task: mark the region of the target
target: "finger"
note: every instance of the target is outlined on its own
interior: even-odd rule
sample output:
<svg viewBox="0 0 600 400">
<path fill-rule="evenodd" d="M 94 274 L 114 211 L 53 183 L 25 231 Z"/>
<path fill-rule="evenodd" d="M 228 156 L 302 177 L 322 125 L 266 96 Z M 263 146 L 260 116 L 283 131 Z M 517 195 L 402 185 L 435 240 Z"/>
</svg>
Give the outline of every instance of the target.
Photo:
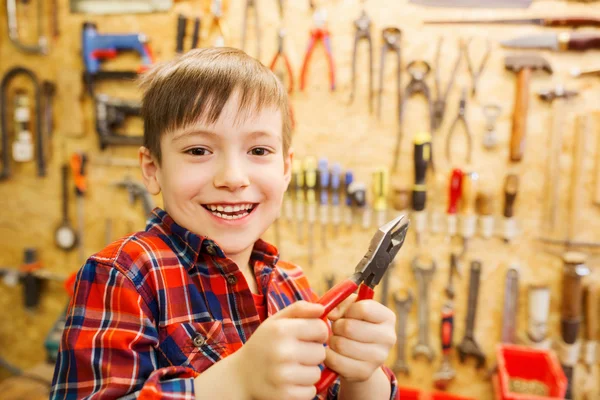
<svg viewBox="0 0 600 400">
<path fill-rule="evenodd" d="M 388 325 L 376 324 L 356 319 L 350 319 L 345 317 L 333 323 L 332 330 L 334 335 L 345 337 L 352 340 L 364 343 L 379 343 L 393 345 L 396 340 L 396 335 L 394 329 Z"/>
<path fill-rule="evenodd" d="M 353 359 L 337 353 L 328 347 L 327 352 L 327 356 L 325 361 L 325 365 L 334 371 L 335 371 L 341 376 L 348 379 L 363 381 L 369 379 L 372 374 L 377 367 L 378 366 L 367 362 Z"/>
<path fill-rule="evenodd" d="M 289 319 L 281 326 L 283 336 L 284 335 L 290 335 L 301 341 L 305 341 L 321 343 L 325 343 L 329 336 L 329 329 L 327 325 L 323 320 L 316 318 L 307 319 L 297 318 Z"/>
<path fill-rule="evenodd" d="M 294 346 L 295 350 L 294 349 L 295 355 L 284 361 L 292 361 L 307 366 L 317 366 L 322 363 L 325 359 L 326 353 L 324 345 L 320 343 L 308 342 L 296 342 Z"/>
<path fill-rule="evenodd" d="M 342 317 L 345 313 L 348 308 L 356 301 L 357 295 L 358 294 L 352 294 L 347 298 L 345 299 L 328 314 L 328 319 L 332 321 L 334 321 Z"/>
<path fill-rule="evenodd" d="M 395 313 L 388 308 L 375 300 L 361 300 L 350 305 L 344 315 L 345 318 L 356 319 L 378 324 L 383 323 L 389 323 L 393 325 L 395 322 Z"/>
<path fill-rule="evenodd" d="M 321 371 L 318 366 L 304 366 L 297 364 L 286 364 L 277 369 L 277 375 L 274 379 L 284 384 L 303 386 L 307 386 L 314 385 L 320 379 Z"/>
<path fill-rule="evenodd" d="M 310 400 L 316 397 L 316 387 L 313 385 L 304 386 L 294 385 L 287 387 L 285 395 L 279 398 L 283 398 L 293 400 Z"/>
<path fill-rule="evenodd" d="M 281 319 L 279 318 L 318 318 L 322 316 L 325 310 L 324 306 L 320 304 L 316 303 L 312 303 L 305 301 L 299 301 L 290 305 L 276 313 L 269 318 Z"/>
<path fill-rule="evenodd" d="M 329 343 L 329 347 L 338 354 L 342 355 L 355 360 L 364 361 L 377 364 L 383 364 L 386 360 L 391 346 L 379 344 L 380 343 L 365 343 L 352 340 L 342 336 L 332 336 Z"/>
</svg>

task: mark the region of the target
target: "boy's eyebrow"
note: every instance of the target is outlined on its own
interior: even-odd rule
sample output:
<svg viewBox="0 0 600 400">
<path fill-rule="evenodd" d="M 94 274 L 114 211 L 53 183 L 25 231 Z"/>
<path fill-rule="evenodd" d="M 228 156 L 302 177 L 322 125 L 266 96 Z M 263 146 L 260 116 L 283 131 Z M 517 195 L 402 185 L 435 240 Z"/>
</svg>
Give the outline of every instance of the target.
<svg viewBox="0 0 600 400">
<path fill-rule="evenodd" d="M 183 139 L 190 136 L 212 136 L 214 137 L 219 136 L 215 133 L 210 131 L 195 129 L 189 129 L 187 130 L 182 131 L 184 132 L 179 132 L 173 136 L 172 141 L 175 142 Z"/>
<path fill-rule="evenodd" d="M 278 135 L 268 131 L 252 131 L 247 134 L 248 138 L 255 139 L 263 137 L 275 138 L 280 141 L 282 141 L 282 139 L 281 135 Z"/>
</svg>

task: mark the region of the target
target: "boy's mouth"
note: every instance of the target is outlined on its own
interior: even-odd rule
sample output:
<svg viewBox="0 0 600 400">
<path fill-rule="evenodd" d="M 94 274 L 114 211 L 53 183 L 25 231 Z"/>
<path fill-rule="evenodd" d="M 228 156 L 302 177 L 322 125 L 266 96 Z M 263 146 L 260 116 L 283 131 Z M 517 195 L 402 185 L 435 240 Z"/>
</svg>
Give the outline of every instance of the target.
<svg viewBox="0 0 600 400">
<path fill-rule="evenodd" d="M 234 220 L 243 218 L 250 214 L 254 210 L 258 204 L 254 203 L 242 203 L 238 204 L 203 204 L 202 206 L 210 212 L 215 216 L 227 220 Z"/>
</svg>

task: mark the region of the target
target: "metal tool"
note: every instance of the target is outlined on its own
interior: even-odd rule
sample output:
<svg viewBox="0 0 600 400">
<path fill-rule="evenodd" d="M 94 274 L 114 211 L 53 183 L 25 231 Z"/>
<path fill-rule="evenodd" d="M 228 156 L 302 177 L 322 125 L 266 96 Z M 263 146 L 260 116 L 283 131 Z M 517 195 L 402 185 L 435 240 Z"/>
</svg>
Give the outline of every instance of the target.
<svg viewBox="0 0 600 400">
<path fill-rule="evenodd" d="M 353 222 L 353 198 L 351 190 L 352 186 L 354 180 L 352 171 L 346 171 L 344 177 L 344 187 L 345 197 L 344 218 L 345 224 L 348 229 L 351 229 Z"/>
<path fill-rule="evenodd" d="M 441 51 L 443 43 L 443 37 L 438 38 L 434 67 L 435 73 L 435 86 L 436 98 L 433 102 L 433 129 L 436 130 L 440 127 L 443 121 L 448 95 L 452 88 L 457 75 L 458 69 L 461 63 L 463 51 L 461 47 L 454 63 L 453 69 L 447 83 L 445 90 L 442 93 L 440 74 L 442 69 L 440 61 Z"/>
<path fill-rule="evenodd" d="M 398 295 L 394 295 L 394 301 L 397 319 L 396 330 L 397 334 L 396 351 L 396 360 L 392 367 L 392 371 L 396 374 L 401 374 L 410 375 L 410 369 L 406 360 L 406 331 L 408 322 L 408 318 L 413 302 L 413 293 L 409 289 L 407 295 L 403 300 Z"/>
<path fill-rule="evenodd" d="M 355 32 L 352 62 L 352 81 L 350 97 L 350 104 L 354 101 L 356 86 L 356 69 L 358 46 L 361 41 L 366 41 L 368 46 L 369 56 L 369 89 L 368 96 L 369 112 L 373 112 L 373 95 L 374 91 L 373 82 L 374 67 L 373 60 L 373 51 L 371 31 L 371 20 L 364 9 L 363 9 L 360 16 L 354 21 Z"/>
<path fill-rule="evenodd" d="M 245 11 L 243 23 L 242 34 L 242 50 L 246 51 L 247 33 L 249 16 L 252 9 L 254 17 L 255 38 L 256 44 L 254 57 L 259 60 L 261 59 L 261 41 L 260 22 L 258 8 L 257 9 L 258 0 L 246 0 Z"/>
<path fill-rule="evenodd" d="M 491 52 L 491 44 L 489 39 L 486 39 L 486 49 L 478 67 L 476 70 L 469 54 L 469 49 L 472 38 L 466 40 L 461 42 L 462 49 L 465 55 L 467 62 L 468 70 L 471 77 L 472 84 L 471 93 L 472 96 L 475 96 L 477 92 L 478 82 L 485 68 L 490 56 Z"/>
<path fill-rule="evenodd" d="M 498 139 L 496 129 L 496 124 L 497 120 L 501 113 L 502 109 L 498 104 L 488 103 L 482 107 L 484 116 L 486 120 L 485 131 L 482 142 L 485 149 L 491 150 L 495 149 L 498 143 Z"/>
<path fill-rule="evenodd" d="M 513 55 L 505 57 L 505 68 L 513 72 L 517 73 L 517 87 L 515 93 L 515 98 L 510 146 L 510 160 L 514 162 L 518 162 L 522 160 L 525 144 L 529 98 L 529 87 L 531 74 L 532 70 L 541 69 L 551 74 L 552 70 L 551 66 L 545 59 L 538 55 Z"/>
<path fill-rule="evenodd" d="M 401 75 L 402 62 L 401 51 L 401 36 L 402 32 L 399 28 L 393 27 L 387 27 L 382 30 L 382 42 L 379 77 L 378 106 L 378 118 L 381 118 L 382 106 L 382 100 L 384 89 L 384 83 L 385 61 L 387 53 L 392 52 L 396 55 L 397 63 L 396 81 L 397 85 L 397 102 L 398 112 L 400 115 L 400 109 L 402 101 L 401 82 L 402 82 Z"/>
<path fill-rule="evenodd" d="M 545 102 L 552 104 L 552 121 L 548 144 L 548 150 L 546 176 L 546 191 L 547 207 L 546 212 L 547 220 L 547 224 L 545 228 L 551 235 L 556 227 L 558 215 L 558 207 L 560 184 L 560 157 L 562 149 L 562 140 L 563 132 L 565 128 L 566 116 L 565 104 L 567 99 L 576 96 L 578 92 L 565 89 L 563 85 L 559 85 L 553 90 L 546 90 L 538 93 L 538 97 Z"/>
<path fill-rule="evenodd" d="M 148 217 L 151 213 L 155 206 L 152 197 L 146 189 L 142 183 L 132 180 L 130 176 L 126 176 L 123 180 L 113 183 L 119 188 L 127 189 L 129 195 L 130 203 L 135 204 L 138 199 L 141 200 L 145 216 Z"/>
<path fill-rule="evenodd" d="M 430 363 L 435 356 L 435 352 L 429 343 L 429 286 L 436 270 L 436 264 L 433 259 L 428 267 L 423 266 L 416 256 L 412 262 L 411 266 L 417 282 L 418 290 L 418 319 L 419 323 L 418 342 L 412 349 L 413 359 L 423 355 Z"/>
<path fill-rule="evenodd" d="M 562 33 L 556 33 L 538 34 L 520 37 L 513 39 L 500 42 L 503 47 L 525 49 L 542 49 L 556 51 L 583 51 L 600 48 L 600 35 L 587 33 L 560 32 Z"/>
<path fill-rule="evenodd" d="M 463 239 L 463 254 L 466 250 L 468 242 L 475 234 L 477 219 L 475 212 L 475 205 L 479 175 L 475 172 L 464 173 L 462 181 L 461 208 L 461 235 Z"/>
<path fill-rule="evenodd" d="M 321 227 L 321 240 L 322 248 L 327 248 L 327 229 L 329 222 L 329 200 L 330 178 L 327 159 L 321 158 L 318 162 L 317 187 L 319 194 L 319 220 Z"/>
<path fill-rule="evenodd" d="M 387 218 L 389 189 L 389 174 L 387 169 L 382 167 L 377 169 L 373 174 L 372 188 L 373 190 L 373 209 L 376 215 L 376 224 L 381 226 Z"/>
<path fill-rule="evenodd" d="M 70 220 L 68 208 L 69 204 L 69 193 L 68 195 L 69 187 L 69 165 L 65 164 L 61 167 L 62 179 L 61 185 L 62 187 L 62 221 L 55 232 L 55 242 L 57 246 L 63 250 L 68 251 L 74 249 L 77 244 L 77 233 Z"/>
<path fill-rule="evenodd" d="M 447 284 L 445 288 L 445 292 L 449 299 L 454 299 L 455 294 L 455 290 L 453 280 L 454 275 L 459 273 L 459 268 L 458 255 L 454 253 L 450 253 L 450 265 Z"/>
<path fill-rule="evenodd" d="M 427 20 L 422 23 L 427 24 L 483 24 L 488 25 L 492 24 L 515 25 L 537 25 L 547 27 L 572 27 L 576 28 L 583 27 L 600 27 L 600 19 L 581 16 L 575 17 L 541 18 L 508 19 L 475 19 L 453 20 Z"/>
<path fill-rule="evenodd" d="M 454 8 L 528 8 L 533 0 L 409 0 L 409 2 L 414 4 L 431 7 Z"/>
<path fill-rule="evenodd" d="M 527 338 L 533 347 L 538 348 L 550 348 L 550 341 L 548 337 L 548 320 L 550 308 L 550 299 L 551 295 L 549 287 L 544 285 L 530 285 L 528 288 L 528 321 Z"/>
<path fill-rule="evenodd" d="M 452 348 L 452 342 L 454 327 L 454 311 L 452 302 L 448 301 L 444 304 L 441 314 L 440 334 L 443 358 L 439 370 L 435 373 L 433 378 L 435 387 L 440 390 L 445 390 L 456 375 L 456 371 L 452 367 L 450 360 L 450 355 Z"/>
<path fill-rule="evenodd" d="M 481 271 L 481 261 L 472 261 L 470 269 L 469 288 L 466 322 L 465 321 L 466 330 L 465 335 L 460 343 L 457 347 L 458 352 L 461 363 L 464 363 L 467 357 L 474 357 L 476 360 L 476 367 L 481 369 L 485 364 L 486 358 L 475 339 L 474 334 L 475 322 Z"/>
<path fill-rule="evenodd" d="M 462 170 L 454 168 L 450 178 L 448 198 L 447 219 L 447 234 L 450 239 L 456 235 L 458 224 L 457 214 L 458 210 L 458 206 L 462 193 L 462 186 L 463 174 Z"/>
<path fill-rule="evenodd" d="M 573 398 L 573 388 L 572 384 L 573 370 L 579 359 L 580 347 L 576 343 L 581 321 L 582 313 L 582 306 L 583 290 L 582 279 L 590 273 L 589 269 L 585 264 L 585 255 L 581 253 L 571 252 L 566 252 L 563 257 L 564 266 L 563 271 L 562 296 L 561 313 L 561 330 L 562 344 L 560 341 L 558 355 L 568 380 L 568 384 L 565 398 L 569 399 Z"/>
<path fill-rule="evenodd" d="M 330 182 L 331 194 L 332 222 L 334 230 L 334 236 L 338 236 L 339 228 L 342 222 L 342 203 L 341 203 L 344 189 L 341 183 L 342 174 L 341 167 L 339 163 L 333 163 L 331 170 L 331 178 Z"/>
<path fill-rule="evenodd" d="M 44 80 L 41 84 L 42 115 L 42 117 L 44 124 L 45 137 L 49 140 L 53 137 L 54 125 L 53 108 L 54 98 L 56 94 L 56 85 L 52 82 Z M 47 158 L 47 154 L 44 154 L 44 157 Z"/>
<path fill-rule="evenodd" d="M 353 275 L 335 286 L 319 299 L 318 303 L 325 306 L 325 311 L 321 318 L 326 320 L 329 313 L 340 303 L 358 289 L 357 302 L 366 299 L 372 299 L 374 294 L 374 288 L 378 285 L 404 243 L 409 225 L 409 221 L 403 216 L 399 216 L 379 228 L 371 240 L 368 250 L 356 267 Z M 326 367 L 321 373 L 321 377 L 316 385 L 317 393 L 321 392 L 337 379 L 337 373 Z"/>
<path fill-rule="evenodd" d="M 506 176 L 504 187 L 504 205 L 503 214 L 505 218 L 504 221 L 504 226 L 503 237 L 505 242 L 508 243 L 516 236 L 517 232 L 516 220 L 514 217 L 514 205 L 517 195 L 519 187 L 519 179 L 517 175 L 513 174 L 510 174 Z"/>
<path fill-rule="evenodd" d="M 501 331 L 501 342 L 513 344 L 517 342 L 516 339 L 517 315 L 518 311 L 519 287 L 519 271 L 517 265 L 511 265 L 506 274 L 505 282 L 504 299 L 503 313 Z"/>
<path fill-rule="evenodd" d="M 391 274 L 392 274 L 395 267 L 395 263 L 392 263 L 389 268 L 389 273 L 385 274 L 382 280 L 381 284 L 380 303 L 383 305 L 387 307 L 389 294 L 389 279 Z"/>
<path fill-rule="evenodd" d="M 270 64 L 270 70 L 275 71 L 279 60 L 281 59 L 283 62 L 287 73 L 287 77 L 285 77 L 279 73 L 277 74 L 281 81 L 285 82 L 287 78 L 288 95 L 292 93 L 294 89 L 294 76 L 290 61 L 288 56 L 284 49 L 285 30 L 281 27 L 278 32 L 278 44 L 277 51 Z"/>
<path fill-rule="evenodd" d="M 335 91 L 335 65 L 331 45 L 330 33 L 326 26 L 327 16 L 324 9 L 317 9 L 313 15 L 314 27 L 311 29 L 309 43 L 305 54 L 301 71 L 300 84 L 300 90 L 303 91 L 305 87 L 307 70 L 315 46 L 317 42 L 322 42 L 326 52 L 329 68 L 329 76 L 330 90 Z"/>
<path fill-rule="evenodd" d="M 492 193 L 486 192 L 478 192 L 475 203 L 476 211 L 479 217 L 480 234 L 484 239 L 488 239 L 492 237 L 494 233 L 494 197 Z"/>
<path fill-rule="evenodd" d="M 180 54 L 184 52 L 185 48 L 184 43 L 186 35 L 188 18 L 182 14 L 179 14 L 177 19 L 176 42 L 176 53 Z M 199 17 L 195 17 L 194 22 L 191 43 L 190 49 L 194 49 L 198 46 L 200 27 L 201 21 Z"/>
<path fill-rule="evenodd" d="M 9 86 L 16 77 L 23 75 L 29 78 L 34 88 L 36 131 L 36 140 L 37 154 L 36 158 L 37 164 L 37 174 L 40 178 L 46 176 L 46 168 L 47 164 L 45 147 L 47 146 L 42 128 L 42 114 L 41 87 L 38 78 L 32 70 L 24 67 L 14 67 L 6 72 L 0 83 L 0 106 L 3 108 L 0 111 L 0 127 L 2 155 L 2 169 L 0 172 L 0 181 L 10 178 L 12 174 L 10 160 L 10 154 L 8 140 L 8 123 L 7 119 L 8 97 L 8 90 Z"/>
<path fill-rule="evenodd" d="M 44 33 L 44 27 L 42 22 L 44 17 L 43 2 L 42 0 L 37 0 L 37 27 L 38 35 L 37 44 L 24 44 L 21 40 L 19 33 L 17 6 L 17 0 L 7 0 L 6 3 L 8 30 L 9 38 L 18 49 L 27 53 L 40 54 L 44 55 L 48 54 L 48 40 Z"/>
<path fill-rule="evenodd" d="M 472 137 L 468 122 L 466 119 L 466 102 L 467 100 L 466 89 L 463 89 L 459 104 L 458 112 L 449 130 L 446 140 L 446 157 L 449 163 L 452 164 L 451 149 L 452 137 L 459 123 L 462 123 L 465 133 L 467 148 L 467 153 L 465 159 L 466 163 L 469 164 L 471 163 L 472 151 Z"/>
<path fill-rule="evenodd" d="M 427 167 L 430 161 L 431 155 L 431 135 L 428 133 L 415 134 L 414 141 L 414 161 L 415 181 L 412 193 L 412 207 L 415 220 L 415 230 L 418 246 L 421 242 L 421 237 L 425 231 L 427 218 L 425 210 L 427 193 L 426 182 L 426 177 Z"/>
<path fill-rule="evenodd" d="M 407 67 L 407 71 L 411 77 L 411 79 L 404 92 L 401 103 L 399 117 L 399 126 L 397 140 L 395 148 L 393 170 L 397 170 L 400 153 L 403 134 L 403 117 L 406 110 L 406 103 L 410 98 L 416 94 L 422 94 L 425 98 L 429 112 L 429 120 L 428 133 L 430 136 L 433 131 L 433 120 L 432 103 L 429 88 L 426 83 L 425 80 L 431 69 L 430 65 L 425 61 L 419 60 L 410 62 Z M 430 155 L 428 160 L 433 168 L 433 154 L 430 150 Z M 431 144 L 429 148 L 431 151 Z"/>
<path fill-rule="evenodd" d="M 78 225 L 77 242 L 79 258 L 79 262 L 82 264 L 86 261 L 85 252 L 84 240 L 85 224 L 85 209 L 84 205 L 85 199 L 85 195 L 87 191 L 87 180 L 86 176 L 87 172 L 87 155 L 84 153 L 73 153 L 70 160 L 70 165 L 75 184 L 75 191 L 77 199 L 77 213 Z"/>
<path fill-rule="evenodd" d="M 105 94 L 98 94 L 94 96 L 96 126 L 96 130 L 98 134 L 100 148 L 103 150 L 110 146 L 141 146 L 143 143 L 143 134 L 124 134 L 118 133 L 119 129 L 123 126 L 129 117 L 141 117 L 141 102 L 134 100 L 127 100 L 111 97 Z"/>
<path fill-rule="evenodd" d="M 214 47 L 221 47 L 225 46 L 229 38 L 229 31 L 223 17 L 223 0 L 212 0 L 211 5 L 210 25 L 204 40 L 205 43 L 210 43 L 210 41 L 214 36 L 214 41 L 211 42 Z"/>
<path fill-rule="evenodd" d="M 303 167 L 304 169 L 304 185 L 307 211 L 308 233 L 308 237 L 309 257 L 308 255 L 309 266 L 313 266 L 314 262 L 314 226 L 316 221 L 317 207 L 316 193 L 317 185 L 317 160 L 313 157 L 309 156 L 304 159 Z"/>
</svg>

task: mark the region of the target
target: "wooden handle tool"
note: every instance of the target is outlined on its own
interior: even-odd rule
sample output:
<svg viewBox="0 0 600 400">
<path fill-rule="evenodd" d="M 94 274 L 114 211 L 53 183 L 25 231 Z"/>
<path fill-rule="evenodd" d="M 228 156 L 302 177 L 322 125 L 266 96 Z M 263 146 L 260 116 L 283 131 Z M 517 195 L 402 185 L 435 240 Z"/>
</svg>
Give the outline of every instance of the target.
<svg viewBox="0 0 600 400">
<path fill-rule="evenodd" d="M 529 87 L 532 71 L 527 68 L 522 68 L 517 75 L 517 88 L 515 94 L 515 102 L 513 116 L 510 144 L 510 160 L 514 162 L 521 161 L 524 153 L 526 130 L 529 101 Z"/>
<path fill-rule="evenodd" d="M 589 274 L 589 270 L 585 263 L 585 254 L 576 252 L 566 252 L 563 257 L 564 266 L 562 290 L 561 321 L 561 331 L 564 342 L 568 344 L 575 343 L 579 329 L 582 313 L 582 295 L 583 291 L 582 278 Z"/>
</svg>

